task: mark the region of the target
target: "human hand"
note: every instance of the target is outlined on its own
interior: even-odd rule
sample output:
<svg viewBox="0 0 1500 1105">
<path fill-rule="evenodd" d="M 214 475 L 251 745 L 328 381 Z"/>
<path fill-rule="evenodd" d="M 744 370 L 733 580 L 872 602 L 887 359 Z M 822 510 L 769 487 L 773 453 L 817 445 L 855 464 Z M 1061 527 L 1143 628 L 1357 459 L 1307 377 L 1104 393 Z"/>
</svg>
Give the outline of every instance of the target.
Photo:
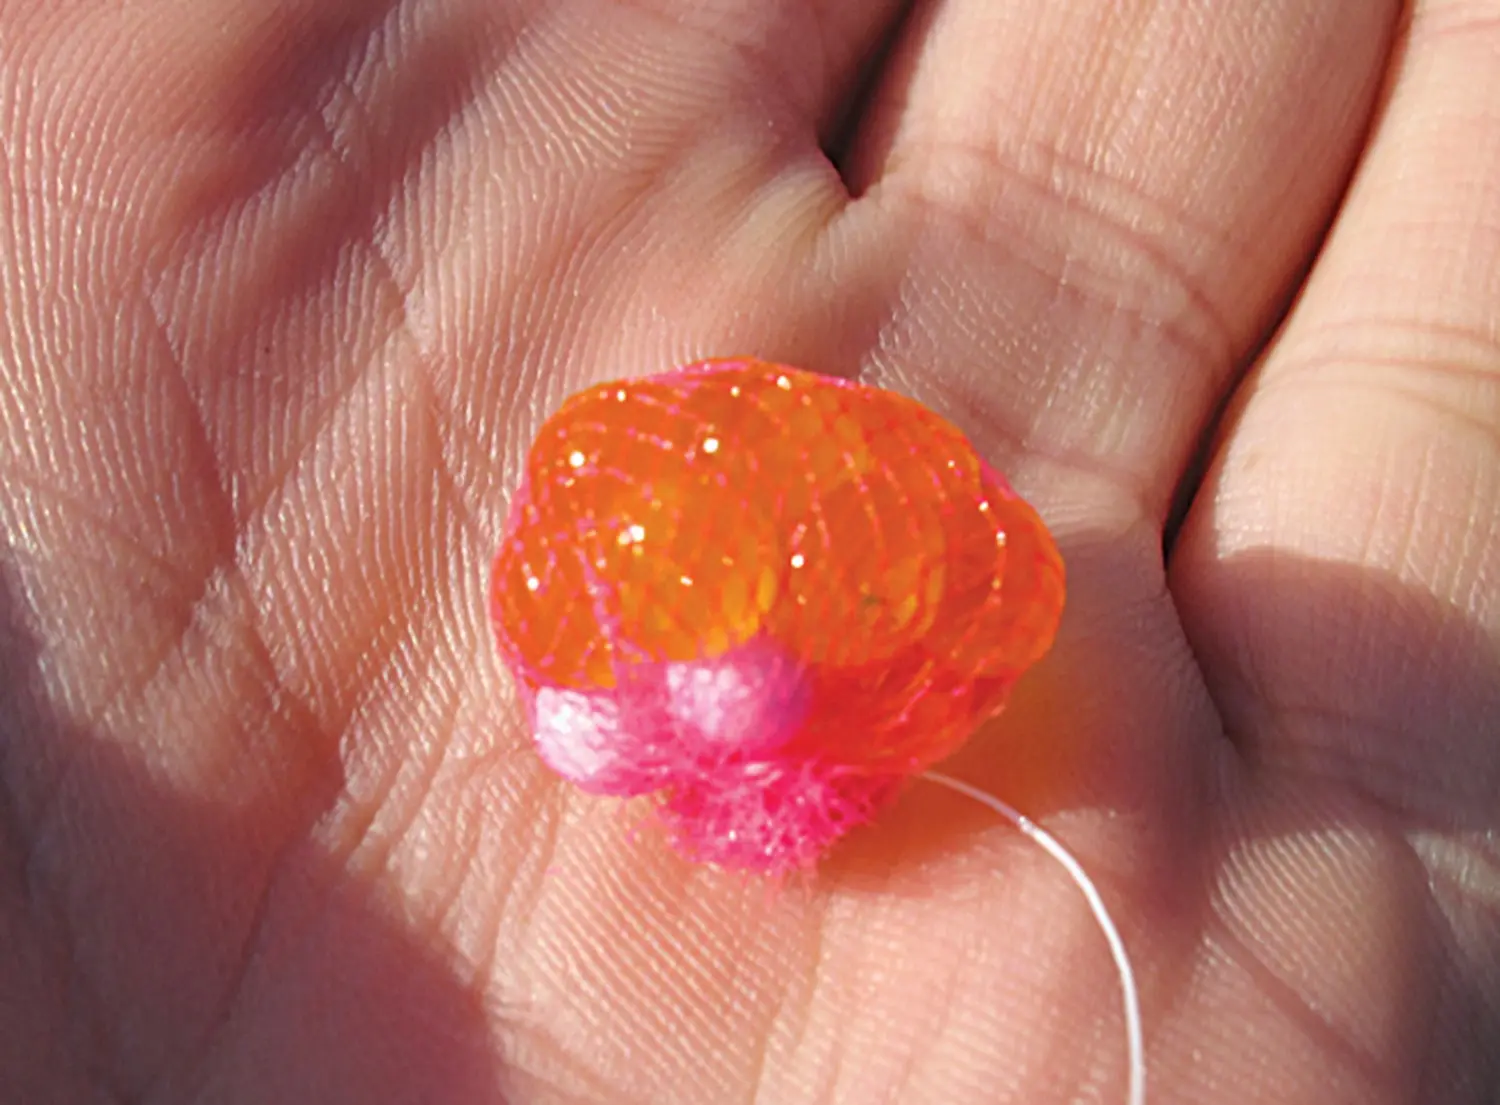
<svg viewBox="0 0 1500 1105">
<path fill-rule="evenodd" d="M 899 388 L 957 422 L 1050 521 L 1069 566 L 1069 604 L 1055 652 L 1021 684 L 1010 710 L 944 769 L 991 788 L 1052 828 L 1099 878 L 1142 981 L 1153 1102 L 1493 1104 L 1500 1087 L 1500 156 L 1500 3 L 1391 1 L 922 3 L 867 71 L 898 16 L 895 0 L 562 0 L 0 1 L 0 363 L 4 371 L 0 691 L 0 1099 L 30 1103 L 492 1102 L 687 1105 L 1122 1101 L 1124 1070 L 1116 977 L 1078 894 L 1030 843 L 952 795 L 921 784 L 807 880 L 779 889 L 681 861 L 627 811 L 571 793 L 530 752 L 485 620 L 487 570 L 520 461 L 540 418 L 577 387 L 711 355 L 751 354 Z"/>
</svg>

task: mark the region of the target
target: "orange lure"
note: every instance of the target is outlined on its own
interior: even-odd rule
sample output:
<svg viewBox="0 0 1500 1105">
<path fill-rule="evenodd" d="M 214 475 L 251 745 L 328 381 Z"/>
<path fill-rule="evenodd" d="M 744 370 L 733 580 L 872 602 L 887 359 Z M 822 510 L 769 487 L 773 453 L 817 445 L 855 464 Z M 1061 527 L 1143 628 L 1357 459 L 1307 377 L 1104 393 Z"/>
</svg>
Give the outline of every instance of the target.
<svg viewBox="0 0 1500 1105">
<path fill-rule="evenodd" d="M 660 376 L 601 385 L 573 397 L 543 426 L 529 457 L 492 576 L 492 612 L 502 656 L 519 684 L 539 753 L 554 769 L 588 791 L 618 796 L 655 793 L 674 842 L 689 857 L 728 866 L 778 871 L 807 864 L 894 798 L 905 781 L 950 754 L 1003 705 L 1010 687 L 1051 645 L 1064 601 L 1064 567 L 1044 524 L 950 423 L 898 394 L 751 359 L 702 362 Z"/>
</svg>

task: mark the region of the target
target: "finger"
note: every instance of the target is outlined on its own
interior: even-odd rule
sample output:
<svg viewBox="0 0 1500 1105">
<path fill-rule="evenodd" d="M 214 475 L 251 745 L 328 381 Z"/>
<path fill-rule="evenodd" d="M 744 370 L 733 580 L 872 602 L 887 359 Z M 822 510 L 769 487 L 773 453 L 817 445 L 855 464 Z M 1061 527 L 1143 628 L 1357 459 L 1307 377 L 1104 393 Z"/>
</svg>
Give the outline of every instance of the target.
<svg viewBox="0 0 1500 1105">
<path fill-rule="evenodd" d="M 1177 550 L 1172 576 L 1183 615 L 1232 731 L 1255 762 L 1312 775 L 1433 826 L 1494 827 L 1500 786 L 1500 590 L 1500 263 L 1500 4 L 1435 1 L 1417 5 L 1385 113 L 1347 205 L 1289 324 L 1252 381 Z"/>
<path fill-rule="evenodd" d="M 1286 1077 L 1322 1087 L 1342 1081 L 1361 1101 L 1418 1081 L 1431 1100 L 1462 1100 L 1493 1065 L 1495 986 L 1493 839 L 1500 821 L 1500 593 L 1500 155 L 1500 7 L 1491 2 L 1416 4 L 1386 108 L 1347 204 L 1295 312 L 1246 392 L 1176 549 L 1172 590 L 1226 726 L 1251 769 L 1226 819 L 1234 828 L 1216 891 L 1222 945 L 1241 948 L 1259 990 L 1255 1054 L 1306 1055 L 1307 1027 L 1277 1010 L 1276 992 L 1297 995 L 1295 1008 L 1316 1011 L 1319 1065 L 1288 1062 Z"/>
<path fill-rule="evenodd" d="M 883 332 L 872 372 L 956 407 L 997 447 L 1016 446 L 1102 477 L 1141 503 L 1146 517 L 1160 523 L 1188 456 L 1231 375 L 1270 323 L 1320 232 L 1352 161 L 1377 82 L 1397 4 L 1295 0 L 1198 5 L 1153 2 L 999 5 L 975 2 L 922 5 L 876 98 L 853 160 L 851 188 L 868 194 L 862 217 L 905 230 L 886 235 L 881 248 L 906 250 L 905 311 Z"/>
</svg>

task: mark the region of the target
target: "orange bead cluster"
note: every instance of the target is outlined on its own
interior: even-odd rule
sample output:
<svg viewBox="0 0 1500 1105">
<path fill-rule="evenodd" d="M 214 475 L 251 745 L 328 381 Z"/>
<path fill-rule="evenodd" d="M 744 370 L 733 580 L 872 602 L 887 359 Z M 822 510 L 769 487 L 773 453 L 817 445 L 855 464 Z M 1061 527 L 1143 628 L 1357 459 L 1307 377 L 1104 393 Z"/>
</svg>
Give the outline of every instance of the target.
<svg viewBox="0 0 1500 1105">
<path fill-rule="evenodd" d="M 978 456 L 958 429 L 907 398 L 762 361 L 703 362 L 665 375 L 595 387 L 572 398 L 541 428 L 493 575 L 492 607 L 500 645 L 536 716 L 538 695 L 547 695 L 539 740 L 584 741 L 588 754 L 547 757 L 578 782 L 611 793 L 663 792 L 666 804 L 705 813 L 720 774 L 733 801 L 761 802 L 751 822 L 797 805 L 797 794 L 753 795 L 757 776 L 816 777 L 815 794 L 869 784 L 870 797 L 849 820 L 861 820 L 905 778 L 949 754 L 1002 705 L 1011 684 L 1050 647 L 1063 603 L 1063 565 L 1042 521 Z M 769 867 L 805 861 L 828 842 L 770 839 L 724 853 L 680 823 L 677 837 L 702 857 Z M 772 686 L 785 723 L 737 734 L 731 748 L 715 738 L 715 710 L 760 718 Z M 642 770 L 619 769 L 635 747 Z M 604 763 L 610 771 L 593 780 L 590 765 Z M 714 831 L 737 831 L 729 815 Z"/>
</svg>

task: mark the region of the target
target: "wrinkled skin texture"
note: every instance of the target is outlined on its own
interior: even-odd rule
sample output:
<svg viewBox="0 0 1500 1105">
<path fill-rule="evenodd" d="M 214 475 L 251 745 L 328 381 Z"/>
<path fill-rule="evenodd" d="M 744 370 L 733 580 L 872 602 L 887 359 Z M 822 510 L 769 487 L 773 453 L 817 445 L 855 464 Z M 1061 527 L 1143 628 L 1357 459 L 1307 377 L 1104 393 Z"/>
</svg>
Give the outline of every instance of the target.
<svg viewBox="0 0 1500 1105">
<path fill-rule="evenodd" d="M 777 888 L 681 863 L 637 812 L 569 792 L 531 754 L 485 621 L 485 580 L 519 462 L 542 415 L 584 384 L 711 355 L 752 353 L 901 389 L 955 421 L 1050 521 L 1069 564 L 1070 603 L 1055 652 L 1021 685 L 1012 708 L 948 766 L 1042 819 L 1097 873 L 1140 970 L 1156 1102 L 1493 1105 L 1500 1084 L 1500 2 L 1485 0 L 1229 0 L 927 1 L 905 15 L 879 0 L 138 0 L 0 0 L 0 1084 L 6 1101 L 34 1103 L 868 1103 L 1118 1102 L 1125 1083 L 1117 982 L 1078 894 L 1031 844 L 958 796 L 920 786 L 810 878 Z"/>
</svg>

